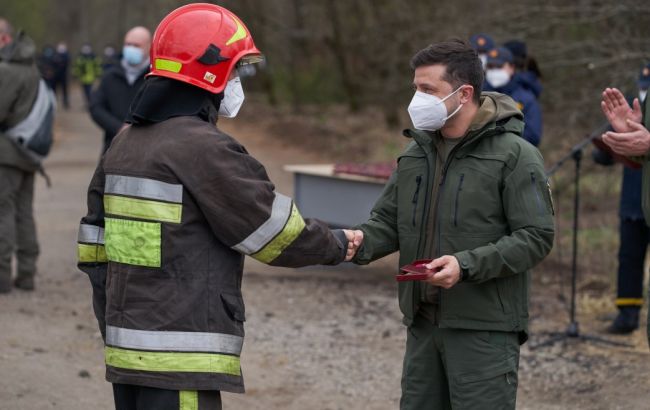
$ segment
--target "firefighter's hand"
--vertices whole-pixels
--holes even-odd
[[[360,230],[347,230],[343,229],[344,232],[348,241],[348,246],[345,261],[350,261],[355,255],[358,249],[361,245],[363,241],[363,232]]]
[[[443,288],[448,289],[455,285],[460,279],[461,273],[459,263],[455,256],[445,255],[430,262],[426,267],[428,269],[438,271],[431,275],[431,277],[426,281],[435,286],[439,286]]]
[[[626,122],[631,131],[627,132],[608,132],[602,135],[603,141],[610,146],[615,153],[626,156],[645,156],[650,149],[650,132],[642,124],[628,119]]]

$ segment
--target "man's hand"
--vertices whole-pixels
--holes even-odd
[[[345,261],[350,261],[355,255],[358,249],[361,245],[363,241],[363,232],[360,230],[348,230],[344,229],[343,231],[345,234],[348,241],[348,246]]]
[[[439,270],[430,277],[431,278],[426,281],[433,285],[448,289],[455,285],[460,280],[461,274],[460,267],[457,259],[454,256],[446,255],[432,261],[432,262],[426,265],[426,269]]]
[[[645,156],[650,149],[650,133],[642,124],[628,119],[626,122],[630,131],[626,132],[608,132],[602,135],[602,139],[615,153],[626,156]]]
[[[639,100],[636,97],[633,102],[633,108],[631,108],[622,93],[617,88],[606,88],[602,94],[601,108],[612,128],[617,132],[621,133],[634,131],[630,127],[627,120],[631,120],[634,122],[640,123],[642,119],[642,114]]]

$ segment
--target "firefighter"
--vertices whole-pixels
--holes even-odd
[[[263,59],[244,23],[227,9],[212,4],[190,4],[177,9],[164,18],[154,34],[150,55],[153,69],[135,98],[127,121],[132,124],[119,133],[101,160],[88,189],[88,213],[81,221],[78,239],[80,269],[89,275],[93,289],[93,306],[105,343],[106,379],[113,384],[116,409],[221,409],[220,391],[244,393],[240,361],[244,332],[245,311],[241,291],[244,256],[249,255],[265,264],[293,267],[315,264],[336,264],[352,257],[356,240],[351,231],[331,231],[321,222],[302,218],[292,199],[276,192],[262,165],[249,154],[241,144],[215,127],[217,116],[235,117],[245,97],[235,69]]]

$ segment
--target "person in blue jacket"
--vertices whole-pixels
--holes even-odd
[[[514,59],[512,54],[506,47],[499,47],[489,51],[487,55],[487,66],[483,91],[494,91],[508,95],[518,104],[519,109],[523,112],[525,125],[523,136],[526,140],[535,146],[539,145],[542,135],[542,116],[539,104],[533,93],[523,86],[519,77],[515,72]]]
[[[525,42],[518,40],[512,40],[505,42],[503,46],[509,50],[512,54],[517,75],[522,86],[532,92],[537,99],[540,98],[543,88],[541,82],[542,74],[536,59],[528,55],[528,50]]]
[[[487,64],[487,53],[495,47],[495,42],[489,35],[482,33],[471,35],[470,44],[472,48],[476,51],[482,64],[484,72]]]
[[[650,237],[650,229],[646,224],[642,208],[642,170],[624,167],[620,201],[619,214],[620,221],[619,230],[620,242],[618,254],[617,295],[615,303],[618,309],[618,314],[606,330],[612,334],[628,334],[639,328],[639,313],[643,303],[643,290],[644,268],[646,253]],[[628,96],[628,101],[632,106],[632,100],[637,97],[643,105],[650,83],[650,63],[642,68],[637,82],[638,88],[638,95]],[[610,165],[614,163],[612,156],[603,150],[595,149],[592,156],[597,164]]]

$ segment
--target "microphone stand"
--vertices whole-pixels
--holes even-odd
[[[541,347],[548,346],[567,339],[575,339],[583,341],[588,341],[615,346],[626,347],[632,347],[629,344],[611,340],[597,336],[581,333],[579,329],[579,324],[576,317],[577,270],[578,240],[580,199],[580,177],[581,163],[583,155],[583,149],[608,129],[609,125],[605,124],[593,132],[582,141],[572,147],[568,154],[562,158],[548,170],[545,172],[548,178],[557,172],[567,160],[572,159],[575,161],[574,194],[574,205],[573,226],[572,249],[571,281],[570,322],[564,332],[556,332],[546,333],[550,337],[546,340],[531,346],[531,350]]]

